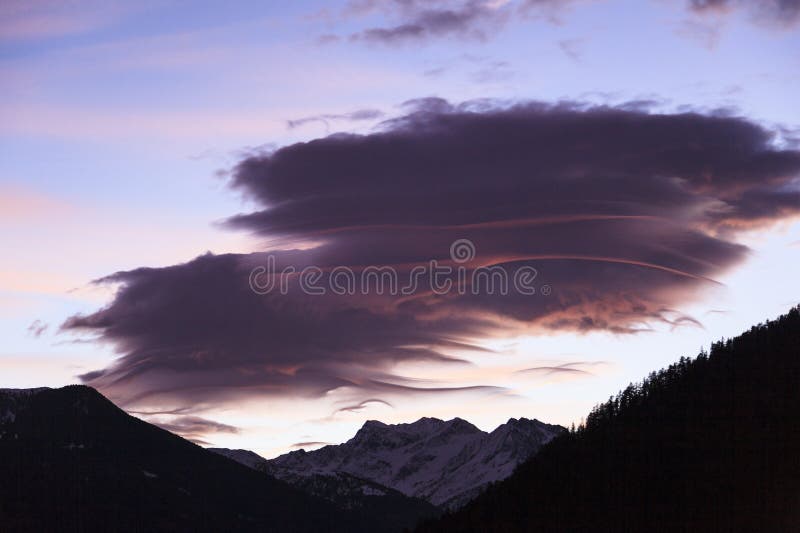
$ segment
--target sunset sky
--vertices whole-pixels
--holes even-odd
[[[90,384],[131,413],[204,444],[253,450],[266,456],[346,440],[368,419],[403,423],[425,416],[464,418],[489,431],[512,416],[568,425],[632,381],[700,348],[788,310],[800,298],[800,2],[796,0],[356,0],[337,2],[9,1],[0,4],[0,336],[0,388]],[[391,266],[401,272],[432,260],[449,261],[451,242],[467,238],[476,249],[468,266],[535,267],[537,287],[549,286],[550,294],[433,294],[424,287],[407,296],[362,295],[255,294],[248,285],[249,273],[271,256],[283,267]]]

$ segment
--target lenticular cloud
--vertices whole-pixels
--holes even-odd
[[[413,102],[407,115],[385,122],[379,131],[366,135],[338,134],[248,157],[235,166],[230,183],[260,204],[258,211],[232,216],[226,224],[264,236],[274,247],[255,254],[204,255],[184,264],[116,273],[99,281],[120,284],[112,303],[92,314],[71,317],[62,328],[92,333],[115,346],[121,357],[111,365],[82,377],[121,403],[133,404],[154,398],[187,405],[201,398],[223,401],[257,394],[315,397],[343,387],[361,392],[363,401],[387,391],[397,394],[436,394],[449,391],[486,392],[489,388],[422,385],[392,372],[398,362],[419,361],[466,364],[453,353],[480,349],[477,340],[514,331],[610,331],[633,334],[661,321],[683,326],[697,322],[676,310],[716,284],[716,278],[746,258],[748,249],[736,241],[739,233],[799,214],[800,151],[776,146],[771,131],[742,118],[694,113],[660,114],[640,109],[529,102],[508,106],[485,101],[456,105],[435,98]],[[473,244],[475,257],[459,265],[470,271],[491,267],[510,273],[524,265],[536,269],[536,283],[551,290],[532,294],[453,290],[441,295],[423,283],[411,294],[309,294],[292,285],[285,294],[256,294],[249,285],[250,272],[271,257],[280,268],[316,266],[325,278],[337,266],[359,271],[373,264],[393,268],[403,280],[415,267],[436,260],[452,265],[451,245],[462,238]]]

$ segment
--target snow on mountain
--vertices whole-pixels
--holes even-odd
[[[376,421],[367,421],[353,438],[340,445],[331,445],[309,452],[302,450],[291,452],[266,462],[265,468],[270,474],[300,487],[303,479],[340,474],[346,474],[394,489],[408,496],[417,497],[444,508],[455,508],[461,506],[483,490],[487,484],[508,477],[516,467],[564,429],[561,427],[523,418],[510,420],[490,433],[484,432],[468,422],[459,418],[446,421],[433,418],[423,418],[413,423],[389,425]]]
[[[321,472],[304,472],[300,474],[285,471],[282,476],[283,480],[294,486],[312,494],[322,497],[340,504],[347,509],[360,506],[357,500],[364,496],[384,496],[395,491],[371,481],[358,478],[347,473],[331,471]],[[207,448],[208,450],[226,457],[251,468],[264,472],[271,472],[270,461],[249,450],[220,448]]]
[[[296,474],[285,470],[282,474],[282,480],[306,493],[323,498],[346,510],[356,510],[369,508],[386,516],[392,515],[403,516],[410,520],[417,516],[422,518],[436,516],[439,511],[436,507],[423,499],[410,497],[396,490],[367,479],[363,479],[344,472],[325,472]],[[267,473],[272,472],[269,461],[249,450],[218,448],[208,448],[208,450],[224,456],[256,470]]]

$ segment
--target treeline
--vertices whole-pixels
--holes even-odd
[[[761,324],[733,339],[719,341],[692,359],[683,358],[667,368],[653,373],[593,409],[583,424],[551,442],[506,480],[497,484],[461,511],[420,527],[425,531],[800,531],[800,306],[776,320]]]

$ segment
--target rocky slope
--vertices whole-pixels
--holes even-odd
[[[312,451],[298,450],[254,466],[295,486],[321,496],[346,479],[351,492],[393,489],[405,495],[425,500],[441,508],[457,508],[476,496],[490,483],[508,477],[520,463],[532,456],[544,444],[563,431],[562,427],[524,418],[510,419],[489,434],[460,418],[445,421],[433,418],[423,418],[413,423],[392,425],[368,420],[352,439],[340,445],[331,445]],[[252,457],[246,451],[229,451],[225,454],[245,464],[252,463]]]

